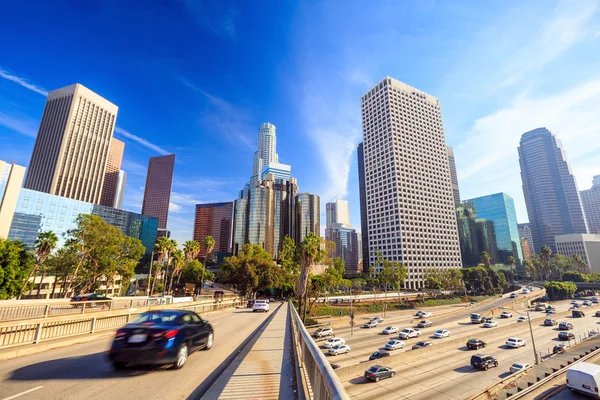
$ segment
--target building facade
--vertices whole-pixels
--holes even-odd
[[[534,249],[540,249],[542,245],[548,245],[554,253],[558,250],[555,245],[555,236],[574,233],[588,233],[587,227],[575,178],[560,140],[546,128],[537,128],[522,135],[518,149],[523,189],[529,220],[529,226],[532,232]]]
[[[80,84],[75,84],[67,87],[51,91],[48,95],[24,185],[25,188],[83,201],[99,204],[101,199],[109,150],[117,117],[118,107]]]
[[[521,246],[523,251],[523,255],[524,261],[529,260],[533,257],[534,253],[532,253],[530,244],[528,240],[522,237],[521,238]]]
[[[115,203],[114,207],[117,208],[121,209],[123,205],[124,194],[126,186],[127,176],[126,172],[122,170],[119,171],[116,193]]]
[[[118,205],[119,189],[119,177],[125,145],[122,141],[112,138],[109,150],[104,179],[103,188],[100,205],[117,208],[122,208]]]
[[[409,288],[421,288],[425,277],[424,272],[430,268],[442,269],[462,267],[453,193],[439,99],[387,76],[361,98],[366,192],[369,252],[369,264],[373,264],[376,252],[381,252],[385,259],[403,262],[409,270],[405,286]]]
[[[453,148],[447,145],[448,164],[449,164],[450,173],[452,184],[452,188],[454,201],[456,206],[459,206],[461,203],[459,188],[455,160]]]
[[[558,235],[555,240],[558,253],[567,257],[571,257],[575,255],[581,256],[584,262],[596,273],[600,273],[600,235],[596,234],[569,234],[567,235]]]
[[[271,163],[268,165],[264,166],[261,172],[260,177],[260,181],[264,180],[267,174],[272,174],[274,177],[274,179],[285,180],[289,181],[291,178],[291,166],[286,164],[276,163]]]
[[[456,212],[462,263],[463,267],[472,267],[481,264],[481,253],[484,251],[490,255],[492,265],[498,262],[498,250],[496,240],[496,236],[493,222],[482,218],[478,218],[473,203],[467,201],[463,201],[460,206],[456,207]]]
[[[527,241],[528,247],[527,252],[530,254],[528,258],[525,254],[526,249],[522,246],[524,254],[524,258],[527,259],[531,257],[536,254],[536,252],[533,246],[533,236],[530,228],[528,223],[518,224],[519,235],[523,243],[523,240]]]
[[[345,272],[348,274],[359,274],[359,250],[360,244],[358,239],[358,235],[354,229],[344,227],[344,224],[337,223],[328,228],[329,232],[329,236],[328,240],[330,240],[336,244],[336,250],[335,257],[339,257],[345,262]]]
[[[158,218],[159,231],[159,235],[166,235],[167,223],[173,176],[174,168],[175,154],[153,157],[149,159],[142,209],[142,214]]]
[[[0,160],[0,239],[7,238],[9,234],[13,216],[16,208],[21,188],[26,171],[24,167],[14,164],[10,164]]]
[[[313,233],[320,237],[320,199],[318,195],[307,193],[300,193],[296,196],[295,203],[295,212],[296,216],[295,220],[296,228],[295,241],[297,245],[303,241],[305,237],[312,233]]]
[[[358,176],[361,224],[361,258],[363,270],[368,270],[370,263],[369,246],[368,225],[367,204],[367,200],[365,176],[364,149],[364,145],[361,141],[357,147]]]
[[[278,156],[276,149],[276,126],[270,123],[264,123],[259,126],[258,137],[258,150],[255,152],[252,171],[252,175],[250,181],[250,187],[260,182],[260,176],[261,172],[265,166],[268,166],[272,163],[279,163]]]
[[[588,226],[589,232],[593,234],[600,234],[600,175],[593,176],[593,183],[591,188],[580,192],[583,207]]]
[[[326,204],[326,228],[328,228],[333,224],[342,224],[350,226],[350,216],[349,205],[347,200],[337,200],[334,202],[330,202]]]
[[[203,259],[206,255],[206,247],[203,242],[207,236],[212,236],[215,242],[213,252],[222,252],[226,253],[231,252],[231,239],[234,202],[223,202],[220,203],[196,204],[193,240],[200,244],[200,249],[199,256]]]
[[[513,199],[505,193],[498,193],[471,199],[467,201],[473,204],[476,213],[478,217],[491,221],[493,223],[498,254],[498,258],[497,262],[507,264],[508,257],[511,256],[515,258],[516,265],[521,265],[524,259],[517,221],[515,208]]]

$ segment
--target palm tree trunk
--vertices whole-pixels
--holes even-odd
[[[55,275],[55,278],[53,283],[52,290],[50,295],[50,299],[53,299],[55,294],[56,285],[58,280],[58,275]]]
[[[29,282],[29,281],[37,270],[39,266],[40,265],[36,264],[30,273],[28,277],[25,281],[17,297],[18,300],[20,300],[22,296],[22,294],[26,287]],[[34,281],[35,283],[35,278]]]
[[[41,288],[42,285],[45,278],[46,272],[46,266],[44,265],[42,265],[42,274],[40,282],[37,289],[36,298],[40,296]]]

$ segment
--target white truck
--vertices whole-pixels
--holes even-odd
[[[572,391],[584,394],[596,398],[600,398],[599,394],[600,382],[600,365],[584,362],[580,362],[569,367],[566,375],[567,387]]]
[[[482,315],[478,313],[471,313],[470,316],[471,323],[476,324],[480,324],[484,322],[484,319]]]

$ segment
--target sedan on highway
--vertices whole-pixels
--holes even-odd
[[[379,324],[384,322],[384,319],[380,317],[374,317],[369,321],[373,321],[378,323]]]
[[[439,330],[438,330],[434,333],[434,337],[437,338],[445,338],[450,336],[450,331],[441,329]]]
[[[559,323],[555,320],[549,318],[544,320],[544,326],[554,326],[558,324]]]
[[[266,300],[256,300],[254,304],[253,305],[253,312],[259,312],[257,311],[265,312],[269,312],[270,307],[268,301]]]
[[[379,324],[375,321],[369,321],[363,325],[363,328],[368,328],[368,329],[377,327],[378,325]]]
[[[478,349],[486,347],[487,344],[483,341],[478,339],[469,339],[466,344],[467,348],[469,349],[478,350]]]
[[[591,306],[592,304],[593,303],[589,300],[585,300],[583,303],[584,306]]]
[[[510,297],[511,298],[517,298],[517,294],[516,293],[512,293]]]
[[[387,357],[391,354],[389,352],[385,351],[381,350],[383,351],[377,351],[372,354],[369,358],[370,361],[386,357]]]
[[[529,318],[526,316],[520,316],[517,320],[517,322],[524,322],[529,321]]]
[[[399,328],[394,326],[388,326],[382,330],[382,334],[388,334],[386,335],[397,333],[399,332]]]
[[[529,367],[530,365],[531,364],[523,363],[515,363],[511,365],[510,369],[510,373],[515,373],[520,372]]]
[[[89,294],[84,294],[71,298],[71,302],[92,301],[109,301],[112,299],[108,297],[100,294],[92,293],[87,293]]]
[[[572,324],[567,322],[561,322],[558,327],[561,330],[570,330],[574,328]]]
[[[336,356],[336,355],[348,353],[350,350],[350,346],[343,344],[339,344],[341,345],[337,345],[329,349],[328,353],[330,354],[328,355]]]
[[[382,379],[389,378],[395,376],[395,371],[391,368],[378,365],[374,365],[365,371],[364,377],[368,380],[378,382]]]
[[[567,332],[559,332],[558,337],[559,340],[563,340],[564,341],[569,340],[573,340],[575,339],[575,335],[573,333]]]
[[[405,343],[403,341],[397,340],[390,340],[385,346],[386,349],[391,351],[403,348],[405,347]]]
[[[514,348],[518,348],[522,347],[526,345],[526,343],[524,340],[517,338],[511,337],[505,343],[507,347]]]
[[[431,327],[432,325],[432,321],[426,320],[421,320],[417,326],[419,328],[424,328]]]
[[[426,341],[425,342],[420,341],[418,342],[412,346],[412,350],[420,349],[426,347],[432,346],[433,344],[432,342]]]
[[[343,344],[345,344],[345,340],[342,338],[329,338],[328,340],[324,342],[323,346],[326,348],[331,348],[338,345]]]
[[[405,328],[399,333],[399,337],[400,339],[404,339],[415,338],[420,337],[421,332],[412,328]]]
[[[492,320],[487,320],[483,325],[484,328],[490,328],[497,327],[498,325],[498,323],[496,321]]]
[[[174,369],[180,369],[185,365],[190,354],[197,350],[204,349],[208,350],[213,346],[214,338],[214,332],[212,327],[206,320],[202,320],[196,313],[190,311],[174,310],[156,310],[144,312],[130,323],[117,330],[111,348],[108,353],[108,357],[115,370],[122,370],[129,364],[167,365],[172,364]]]
[[[512,318],[512,313],[507,311],[506,311],[502,313],[501,313],[500,317],[503,318]]]
[[[422,312],[424,311],[420,312],[420,315],[416,315],[422,318],[427,318],[432,316],[432,313],[430,312]]]

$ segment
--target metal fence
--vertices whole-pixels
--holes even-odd
[[[117,299],[106,301],[59,302],[55,303],[38,304],[23,302],[23,304],[13,304],[4,306],[0,305],[0,322],[18,321],[22,320],[62,316],[86,314],[109,311],[128,310],[133,308],[153,306],[155,305],[168,304],[171,298],[137,297],[133,297],[128,299]],[[196,301],[209,301],[215,298],[211,295],[203,295],[196,297]],[[227,300],[237,299],[238,296],[224,296],[220,299]]]
[[[42,341],[92,333],[105,330],[112,330],[120,327],[129,322],[132,318],[145,311],[141,310],[133,312],[129,312],[105,316],[87,316],[64,320],[59,320],[55,321],[46,319],[36,323],[23,323],[7,326],[0,326],[0,349],[5,348],[23,345],[36,344]],[[232,300],[216,301],[211,304],[206,304],[174,307],[171,305],[163,307],[169,307],[190,310],[199,313],[237,307],[245,305],[245,300]]]
[[[300,399],[331,400],[347,400],[349,397],[327,359],[312,338],[306,329],[292,303],[290,301],[289,306],[294,343],[294,354],[296,358],[298,388]]]

